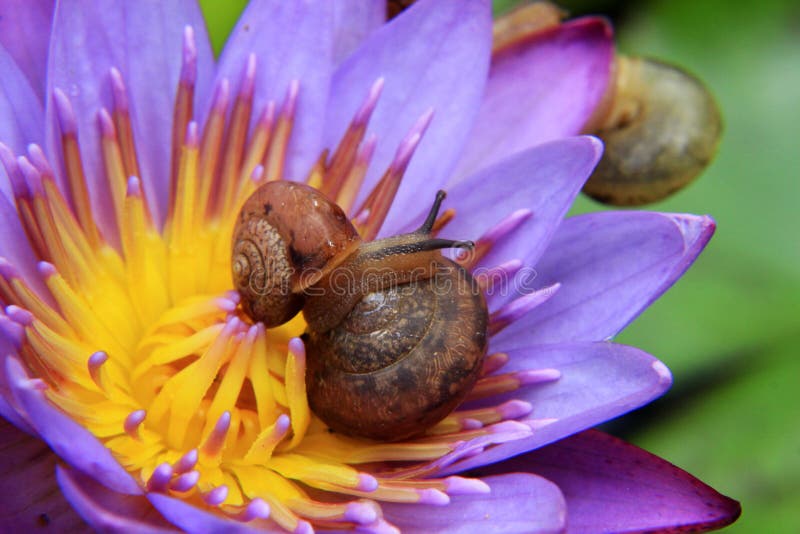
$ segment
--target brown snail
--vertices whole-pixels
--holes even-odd
[[[458,405],[476,381],[486,349],[488,316],[485,300],[475,281],[462,267],[440,255],[439,248],[471,248],[473,243],[435,238],[430,234],[445,193],[440,191],[423,225],[413,232],[364,243],[342,210],[317,190],[302,184],[277,180],[261,186],[244,204],[234,230],[232,264],[234,283],[242,298],[243,309],[252,319],[273,327],[287,321],[302,309],[308,327],[304,336],[307,352],[306,386],[311,410],[335,431],[374,439],[399,440],[421,432],[443,419]]]
[[[617,205],[638,205],[661,200],[691,182],[711,161],[716,151],[722,131],[722,122],[720,112],[713,98],[701,81],[679,68],[650,59],[617,56],[615,67],[615,77],[610,90],[611,98],[594,119],[587,130],[599,136],[605,142],[605,150],[601,161],[583,188],[584,193],[602,202]]]

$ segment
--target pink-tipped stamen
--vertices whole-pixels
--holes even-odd
[[[367,129],[369,120],[376,106],[384,85],[384,79],[380,78],[373,83],[365,100],[352,119],[329,163],[321,185],[320,190],[330,198],[337,198],[347,179],[356,161],[358,151]]]
[[[73,107],[65,93],[59,88],[53,89],[53,100],[56,117],[62,135],[77,135],[77,122]]]
[[[216,457],[223,449],[231,423],[231,415],[229,411],[225,411],[218,419],[214,427],[201,448],[201,452],[208,457]]]
[[[125,419],[123,426],[124,430],[128,435],[136,440],[141,440],[141,437],[139,433],[140,428],[146,417],[146,411],[142,409],[131,412]]]
[[[343,516],[343,520],[362,525],[368,525],[373,523],[380,518],[380,509],[378,505],[372,501],[366,500],[360,500],[347,503]]]
[[[180,75],[180,83],[190,86],[194,86],[197,75],[197,59],[198,55],[194,29],[190,24],[184,27],[182,47],[182,59]]]
[[[486,376],[494,373],[508,363],[510,359],[508,353],[493,353],[486,356],[484,360],[481,372],[481,376]]]
[[[188,124],[192,119],[194,112],[194,96],[197,73],[197,49],[194,30],[192,26],[187,25],[184,29],[183,38],[181,71],[175,99],[173,114],[172,144],[170,168],[170,199],[174,198],[175,193],[174,189],[177,181],[180,161],[180,149]]]
[[[87,187],[84,169],[78,143],[77,122],[73,108],[65,93],[56,87],[53,91],[53,100],[61,133],[61,147],[69,192],[69,199],[81,227],[86,234],[87,238],[94,248],[99,247],[102,241],[98,230],[95,224]]]
[[[444,506],[450,503],[450,499],[448,495],[442,491],[435,489],[428,488],[428,489],[417,490],[419,497],[419,504],[427,504],[437,506]]]
[[[495,335],[508,326],[523,317],[535,308],[550,299],[560,288],[560,284],[554,284],[517,298],[490,315],[489,330],[490,335]]]
[[[242,522],[248,522],[257,519],[265,519],[269,518],[271,511],[269,504],[261,498],[257,498],[250,501],[242,512],[236,516],[236,519]]]
[[[170,481],[169,486],[170,490],[177,492],[183,493],[188,491],[195,487],[200,477],[200,471],[192,470],[178,476]]]
[[[198,449],[191,449],[182,456],[178,461],[173,464],[173,469],[176,474],[182,474],[193,470],[197,464],[199,457]]]
[[[365,473],[358,473],[358,482],[355,488],[359,491],[368,492],[373,492],[378,488],[379,484],[378,480],[373,476],[369,474]]]
[[[457,262],[467,269],[470,270],[476,266],[489,252],[496,244],[501,242],[506,239],[518,228],[533,215],[532,211],[525,209],[521,209],[515,211],[485,232],[476,242],[474,248],[468,251],[463,251],[457,258]]]
[[[162,463],[154,470],[147,482],[146,485],[148,491],[157,492],[167,492],[173,473],[172,467],[167,463]]]
[[[218,506],[224,502],[227,498],[229,491],[228,487],[225,485],[221,485],[209,491],[202,495],[204,502],[210,506]]]
[[[30,143],[27,147],[28,156],[30,161],[42,175],[52,177],[54,176],[54,172],[44,152],[40,146],[34,143]]]
[[[266,171],[266,179],[270,181],[284,178],[284,170],[289,141],[293,127],[295,116],[299,91],[299,80],[294,80],[290,82],[278,119],[275,126],[274,133],[264,160],[264,164]]]
[[[226,131],[225,147],[223,153],[218,184],[234,182],[239,178],[239,174],[245,154],[246,143],[251,117],[255,87],[256,71],[256,55],[251,53],[247,59],[239,86],[239,90],[232,108]],[[221,197],[214,207],[215,213],[224,214],[234,209],[236,187],[220,187]]]
[[[15,305],[10,305],[5,308],[5,315],[13,321],[23,327],[28,327],[32,325],[35,317],[30,312]]]
[[[531,370],[519,371],[490,376],[479,379],[468,396],[468,400],[472,400],[479,399],[514,391],[524,386],[550,382],[554,381],[560,378],[561,372],[555,369],[541,369],[539,370]]]
[[[477,478],[468,478],[457,476],[451,476],[444,479],[445,490],[447,494],[452,496],[459,495],[466,495],[487,494],[491,492],[491,488],[483,481]]]
[[[15,198],[29,198],[30,192],[18,166],[15,154],[7,145],[0,143],[0,161],[5,169],[10,181]]]
[[[479,268],[472,271],[473,276],[486,296],[491,295],[498,291],[505,291],[511,287],[511,283],[515,276],[522,268],[524,264],[518,259],[513,259],[496,266],[487,269],[483,268]]]
[[[125,176],[129,176],[133,175],[140,176],[140,172],[136,154],[135,144],[129,106],[129,101],[126,87],[121,72],[113,66],[110,70],[110,76],[113,99],[112,115],[117,132]]]
[[[16,351],[20,350],[25,340],[25,329],[18,323],[12,320],[3,313],[0,316],[0,330],[5,337],[11,341]]]
[[[356,219],[365,211],[369,211],[369,217],[361,229],[362,238],[368,241],[374,239],[377,235],[384,222],[398,190],[404,174],[416,149],[433,117],[433,110],[428,110],[415,124],[409,133],[401,142],[389,167],[381,179],[372,190],[362,206],[357,211]]]
[[[102,367],[108,360],[108,356],[106,352],[102,351],[97,351],[90,356],[87,362],[88,371],[94,383],[103,391],[104,388],[101,371]]]

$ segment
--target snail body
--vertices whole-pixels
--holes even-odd
[[[463,399],[477,379],[486,350],[488,317],[485,300],[477,284],[463,268],[442,256],[438,249],[453,247],[470,248],[472,243],[434,238],[431,233],[444,193],[440,191],[424,224],[413,232],[365,243],[340,208],[312,188],[301,184],[277,181],[265,184],[245,203],[234,231],[232,267],[235,285],[242,297],[243,310],[253,319],[272,327],[287,321],[302,309],[308,327],[304,336],[307,352],[306,386],[311,410],[335,431],[374,439],[395,440],[418,434],[447,416]]]

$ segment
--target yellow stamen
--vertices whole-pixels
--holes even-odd
[[[89,241],[95,249],[99,247],[102,241],[98,230],[95,224],[91,207],[78,145],[77,138],[74,134],[67,133],[62,136],[62,148],[67,176],[72,199],[75,206],[76,215]]]
[[[286,96],[280,116],[276,123],[274,136],[270,144],[264,164],[267,181],[282,179],[284,175],[285,158],[293,125],[295,107],[300,85],[295,81],[290,83],[289,89]]]
[[[198,180],[199,188],[197,192],[197,213],[203,218],[209,213],[212,189],[215,179],[225,127],[225,110],[228,101],[229,85],[228,80],[223,80],[217,89],[211,111],[204,129],[200,149],[200,158],[198,168],[200,172]],[[177,200],[183,202],[178,195]]]
[[[293,436],[287,448],[290,449],[297,446],[303,439],[310,422],[310,411],[306,394],[305,371],[305,350],[302,343],[299,339],[293,339],[289,344],[289,351],[286,361],[286,393],[293,431]]]

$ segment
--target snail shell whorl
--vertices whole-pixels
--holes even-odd
[[[343,433],[384,440],[400,440],[428,428],[446,416],[460,403],[476,381],[486,349],[488,316],[483,295],[470,275],[455,263],[442,259],[435,278],[392,287],[367,294],[336,327],[324,333],[310,331],[306,336],[308,354],[307,385],[310,405],[313,411],[332,428]]]
[[[232,267],[234,284],[242,297],[242,305],[246,314],[255,320],[264,322],[268,326],[279,325],[289,320],[301,310],[304,302],[303,295],[291,293],[294,271],[286,246],[277,230],[264,219],[251,218],[241,224],[234,240]]]
[[[241,295],[244,310],[253,320],[264,322],[266,326],[276,326],[289,320],[301,310],[304,300],[303,291],[343,260],[358,246],[360,239],[357,232],[341,209],[316,190],[306,185],[287,181],[275,181],[263,185],[246,201],[239,215],[233,236],[232,267],[234,285]]]

